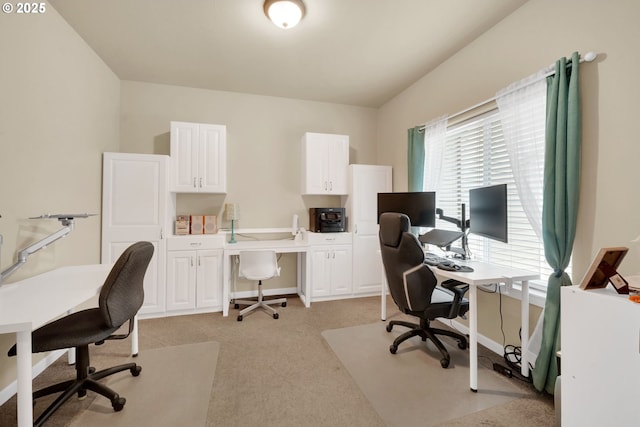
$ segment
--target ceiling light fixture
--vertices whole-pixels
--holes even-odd
[[[297,25],[305,14],[305,8],[304,3],[300,0],[266,0],[263,7],[265,15],[277,26],[284,29],[292,28]]]

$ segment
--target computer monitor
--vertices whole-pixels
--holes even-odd
[[[507,193],[507,184],[494,185],[472,189],[469,192],[469,225],[469,232],[478,235],[495,240],[506,243],[508,242]]]
[[[435,204],[436,192],[395,192],[393,193],[378,193],[378,223],[381,214],[385,212],[396,212],[405,214],[408,216],[412,226],[421,227],[435,227]]]

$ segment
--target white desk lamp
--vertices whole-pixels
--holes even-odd
[[[235,221],[239,219],[239,205],[236,203],[227,203],[225,206],[225,215],[226,219],[231,221],[231,237],[228,243],[236,243],[235,236]]]

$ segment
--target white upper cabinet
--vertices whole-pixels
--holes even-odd
[[[344,135],[313,133],[305,133],[302,139],[302,195],[347,195],[347,169],[349,161],[349,137]]]
[[[171,140],[170,144],[171,160],[171,179],[170,184],[172,192],[181,192],[226,193],[226,126],[222,125],[205,124],[182,122],[171,122]]]

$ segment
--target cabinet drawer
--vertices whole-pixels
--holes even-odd
[[[180,236],[172,237],[167,239],[167,250],[189,250],[212,249],[222,249],[224,245],[224,236],[220,235],[214,236],[209,235],[205,236]]]
[[[310,245],[323,245],[348,244],[352,244],[352,233],[347,232],[331,233],[322,233],[308,232],[307,237],[308,241]]]

